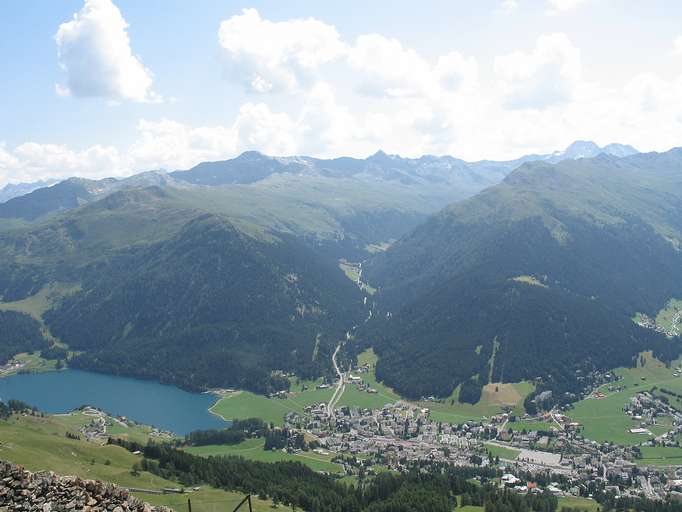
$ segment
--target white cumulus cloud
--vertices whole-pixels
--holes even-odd
[[[0,146],[0,184],[7,182],[27,182],[50,178],[65,178],[73,176],[84,176],[98,178],[127,174],[129,170],[124,163],[117,147],[96,145],[81,151],[76,151],[63,145],[26,142],[16,147],[10,151]]]
[[[275,113],[264,103],[255,104],[247,103],[241,107],[233,128],[237,138],[237,145],[240,150],[258,150],[277,155],[283,155],[295,153],[297,148],[296,143],[296,126],[293,120],[285,113]]]
[[[127,31],[128,25],[117,6],[109,0],[86,0],[82,9],[73,15],[73,19],[60,25],[55,37],[60,64],[66,74],[66,85],[58,84],[56,88],[59,95],[69,95],[77,97],[102,97],[116,101],[127,100],[141,102],[160,101],[161,97],[152,90],[152,74],[132,52]]]
[[[613,141],[631,144],[643,150],[666,150],[682,141],[682,76],[662,76],[644,67],[614,84],[600,83],[581,61],[581,52],[564,33],[542,34],[533,44],[481,61],[448,47],[438,55],[425,55],[400,40],[379,34],[363,34],[350,41],[342,38],[333,26],[312,18],[275,21],[263,19],[255,9],[247,9],[221,23],[218,42],[235,80],[249,91],[261,93],[257,100],[243,102],[233,116],[209,125],[190,125],[175,119],[138,120],[135,142],[123,149],[103,145],[76,149],[54,144],[27,143],[11,148],[0,144],[0,183],[77,175],[88,176],[121,175],[148,169],[186,169],[200,162],[230,158],[250,149],[276,155],[304,154],[319,157],[350,156],[363,157],[380,149],[408,156],[447,154],[470,160],[515,158],[523,154],[551,152],[577,139],[590,139],[602,145]],[[97,26],[84,11],[110,2],[88,2],[71,23],[81,28],[64,29],[64,34],[93,31]],[[671,71],[677,69],[673,48],[682,51],[682,36],[674,41],[669,55]],[[77,88],[69,81],[63,89],[74,96]],[[570,2],[556,2],[556,9],[568,10]],[[123,94],[110,92],[109,97],[122,99]],[[137,97],[149,97],[149,87]],[[116,9],[124,33],[125,23]],[[126,36],[127,55],[132,55]]]
[[[424,95],[432,97],[444,92],[451,92],[465,86],[475,85],[477,74],[477,63],[473,57],[466,58],[458,52],[452,52],[439,57],[435,63],[429,61],[413,49],[404,47],[400,41],[377,34],[366,34],[358,37],[348,53],[348,63],[358,76],[360,82],[358,90],[364,94],[399,98],[404,97]]]
[[[244,9],[241,13],[221,22],[218,34],[219,42],[224,52],[228,67],[227,71],[229,78],[242,84],[250,91],[261,92],[291,91],[310,80],[321,66],[342,56],[346,50],[345,46],[334,27],[313,18],[299,19],[277,22],[262,19],[256,9]]]
[[[224,159],[233,155],[236,150],[236,138],[232,128],[223,126],[191,127],[173,120],[163,119],[152,121],[143,119],[138,122],[137,127],[138,134],[137,139],[128,150],[128,157],[131,167],[138,170],[163,169],[171,170],[188,168],[202,161],[212,161]]]
[[[494,65],[495,72],[500,79],[506,106],[513,108],[543,108],[557,104],[566,103],[570,101],[581,78],[581,65],[580,52],[571,42],[565,34],[556,33],[540,36],[533,51],[527,53],[519,51],[495,58]]]

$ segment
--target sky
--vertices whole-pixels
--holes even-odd
[[[228,159],[250,149],[273,155],[350,156],[365,157],[379,150],[412,157],[428,154],[447,154],[468,160],[516,158],[524,154],[553,152],[576,140],[628,143],[643,151],[663,151],[682,144],[682,3],[663,0],[597,0],[365,1],[323,2],[316,1],[146,0],[6,0],[0,6],[0,185],[48,178],[121,176],[152,169],[186,169],[202,161]]]

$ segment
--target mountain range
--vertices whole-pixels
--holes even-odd
[[[261,183],[279,176],[317,178],[400,184],[429,196],[427,202],[434,196],[439,203],[431,207],[434,211],[451,202],[474,194],[486,187],[499,182],[507,173],[527,161],[547,161],[555,163],[562,160],[591,157],[603,153],[624,157],[638,152],[629,145],[611,144],[601,147],[590,141],[576,141],[564,150],[544,155],[528,155],[511,161],[487,161],[468,162],[452,157],[427,155],[414,159],[387,154],[380,151],[365,159],[343,157],[327,160],[303,156],[289,157],[271,157],[255,151],[248,151],[231,160],[201,163],[188,170],[180,170],[167,173],[160,171],[148,171],[123,179],[108,178],[100,180],[72,178],[59,182],[52,180],[31,183],[9,184],[0,190],[0,218],[15,218],[34,220],[50,213],[72,209],[121,189],[155,185],[171,185],[175,187],[241,185]],[[438,194],[443,188],[448,191]]]
[[[0,306],[51,293],[39,319],[50,332],[78,352],[71,366],[159,379],[193,389],[236,387],[268,392],[287,386],[277,369],[307,377],[332,374],[330,357],[337,343],[354,326],[359,346],[373,346],[380,356],[376,375],[407,397],[452,395],[474,402],[484,383],[537,380],[537,392],[547,388],[571,396],[592,372],[630,363],[642,349],[653,349],[663,360],[677,354],[677,344],[632,322],[634,313],[655,314],[671,297],[682,297],[679,246],[682,235],[682,151],[642,154],[628,146],[577,141],[564,151],[503,162],[465,162],[448,156],[410,159],[379,152],[365,159],[346,158],[272,157],[250,151],[228,161],[203,163],[187,170],[142,173],[126,179],[87,180],[75,177],[0,203]],[[372,287],[361,289],[343,274],[339,261],[362,262],[362,279]],[[17,330],[30,328],[15,319]]]

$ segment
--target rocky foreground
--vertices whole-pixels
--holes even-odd
[[[108,483],[92,480],[84,480],[78,477],[68,476],[61,477],[51,472],[30,473],[20,466],[0,461],[0,511],[15,511],[68,512],[75,511],[94,512],[172,512],[167,507],[156,507],[144,502],[129,494],[127,489]]]

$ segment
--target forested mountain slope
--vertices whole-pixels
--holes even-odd
[[[270,369],[294,371],[303,376],[318,376],[328,365],[329,351],[358,313],[359,291],[335,266],[319,258],[313,251],[288,236],[269,241],[255,240],[241,233],[225,220],[206,214],[192,220],[174,237],[140,250],[119,254],[106,263],[86,268],[82,292],[65,299],[59,307],[48,314],[47,321],[54,334],[70,342],[71,347],[88,352],[75,364],[110,372],[154,377],[197,389],[222,386],[246,387],[260,391],[272,391]]]
[[[560,360],[564,380],[573,378],[576,360],[588,370],[610,358],[625,363],[638,348],[656,343],[656,336],[633,325],[627,314],[636,311],[650,312],[677,293],[679,223],[678,155],[637,155],[622,159],[603,154],[604,148],[579,142],[560,154],[530,156],[518,161],[468,163],[449,157],[402,158],[378,153],[367,159],[272,158],[255,152],[180,173],[145,173],[121,180],[69,180],[13,199],[1,205],[9,220],[0,221],[0,301],[24,301],[49,288],[55,292],[42,317],[53,334],[82,354],[71,363],[80,367],[155,378],[193,388],[236,387],[268,391],[288,384],[272,370],[293,371],[306,378],[331,372],[329,356],[338,340],[367,314],[361,291],[339,269],[340,258],[361,261],[419,225],[438,207],[470,195],[507,174],[511,166],[529,160],[500,184],[431,218],[384,255],[366,262],[364,278],[381,287],[375,317],[366,330],[382,356],[378,374],[406,395],[445,394],[474,374],[483,380],[516,380],[552,372]],[[622,339],[626,350],[594,351],[595,336]],[[601,156],[552,165],[544,161],[597,150]],[[553,355],[524,363],[535,350]]]
[[[80,289],[56,302],[43,317],[53,334],[84,354],[73,362],[74,366],[155,378],[196,389],[208,387],[242,387],[264,392],[286,385],[283,379],[271,374],[271,370],[295,371],[302,376],[319,376],[328,370],[331,351],[348,326],[359,320],[361,297],[358,288],[343,275],[336,262],[290,234],[246,232],[236,228],[225,216],[199,211],[160,186],[118,192],[35,227],[11,230],[1,236],[0,293],[5,301],[22,299],[34,294],[51,282],[79,283]]]
[[[527,163],[510,174],[501,184],[444,210],[364,265],[364,278],[379,290],[377,315],[365,333],[381,354],[377,374],[401,392],[414,396],[433,394],[448,395],[460,382],[473,389],[472,378],[480,385],[491,381],[515,381],[540,377],[553,389],[574,390],[579,384],[578,377],[590,371],[629,364],[638,351],[652,347],[663,357],[679,351],[679,344],[635,325],[630,319],[636,311],[655,313],[670,298],[682,295],[682,258],[678,247],[682,236],[682,149],[660,154],[639,154],[621,159],[603,154],[591,159],[568,160],[554,165],[544,162]]]

